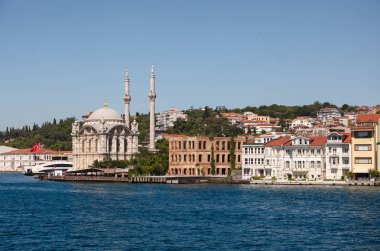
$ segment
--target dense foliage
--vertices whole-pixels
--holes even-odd
[[[24,126],[22,129],[8,128],[3,132],[0,132],[0,145],[6,145],[11,147],[20,148],[31,148],[34,144],[39,143],[45,148],[56,150],[71,150],[72,146],[71,135],[71,125],[74,121],[74,118],[69,118],[65,119],[61,119],[58,123],[55,118],[52,122],[46,122],[39,126],[35,123],[32,127],[28,126]]]
[[[210,108],[206,106],[204,109],[191,109],[184,112],[188,115],[188,121],[179,120],[175,123],[173,128],[169,129],[168,133],[185,134],[191,136],[199,135],[216,136],[222,136],[231,137],[239,135],[243,133],[243,130],[235,125],[230,125],[229,120],[222,116],[221,115],[220,111]]]
[[[273,104],[269,106],[263,105],[264,106],[254,107],[248,106],[244,108],[240,109],[240,108],[228,110],[230,111],[237,112],[241,113],[249,111],[259,115],[266,116],[283,119],[292,119],[298,116],[305,116],[316,117],[318,110],[323,108],[332,107],[340,109],[341,113],[345,112],[354,111],[355,107],[344,104],[340,108],[335,105],[328,102],[321,103],[317,101],[312,104],[300,106],[289,106]]]

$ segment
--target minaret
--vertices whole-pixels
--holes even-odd
[[[130,92],[130,82],[129,77],[128,68],[126,69],[125,84],[125,94],[124,98],[125,106],[125,113],[124,111],[125,117],[125,123],[129,129],[130,127],[130,103],[131,99]]]
[[[154,67],[152,64],[151,68],[150,81],[150,90],[149,94],[150,102],[150,133],[149,150],[151,151],[155,151],[155,105],[156,94],[155,91],[155,82]]]

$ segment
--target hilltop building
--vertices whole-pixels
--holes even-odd
[[[186,121],[187,121],[187,115],[185,114],[181,111],[175,108],[171,108],[168,110],[163,112],[156,115],[156,130],[162,131],[166,131],[168,128],[173,127],[175,122],[179,119]]]
[[[322,108],[324,109],[320,109],[317,113],[317,118],[323,122],[325,122],[331,119],[338,118],[342,117],[338,109],[336,108]]]

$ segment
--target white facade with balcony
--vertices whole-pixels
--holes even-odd
[[[326,179],[330,179],[339,180],[345,177],[350,169],[351,163],[351,146],[347,135],[342,135],[335,132],[329,133],[328,139],[326,145]]]
[[[243,145],[242,150],[243,151],[242,156],[242,179],[244,180],[248,180],[253,176],[266,176],[266,173],[264,167],[264,144],[260,143],[254,143],[252,144],[247,144]]]
[[[265,144],[248,144],[243,146],[243,161],[242,165],[243,171],[243,179],[249,179],[249,177],[256,176],[271,178],[275,177],[279,180],[297,179],[298,180],[323,180],[325,177],[325,146],[327,137],[293,137],[287,136],[271,140]]]

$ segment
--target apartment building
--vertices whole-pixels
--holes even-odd
[[[370,178],[369,173],[371,169],[375,169],[380,170],[379,164],[380,164],[379,156],[378,151],[378,147],[380,144],[379,140],[380,126],[380,114],[358,114],[356,120],[356,126],[351,128],[351,142],[352,146],[351,148],[352,164],[351,169],[354,174],[354,179],[366,179]]]

